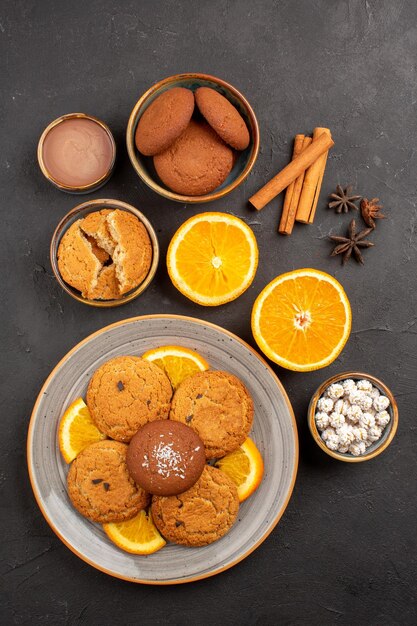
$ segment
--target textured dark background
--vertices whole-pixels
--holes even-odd
[[[0,448],[1,572],[3,579],[0,620],[5,624],[58,625],[187,624],[415,624],[416,524],[416,381],[417,377],[416,210],[417,121],[416,112],[417,6],[415,0],[216,1],[208,2],[95,0],[66,2],[3,0],[0,6],[1,120],[0,176],[1,221],[1,427]],[[279,273],[306,265],[328,271],[343,283],[353,306],[353,333],[341,357],[327,370],[303,375],[276,369],[288,392],[297,417],[300,439],[300,468],[293,497],[278,527],[259,549],[238,566],[214,578],[180,587],[156,588],[117,581],[89,567],[69,551],[50,530],[35,503],[26,471],[25,448],[28,421],[38,390],[54,365],[72,346],[92,332],[116,320],[147,313],[182,313],[216,322],[254,344],[249,323],[252,303],[265,284]],[[52,275],[48,255],[50,237],[59,219],[82,199],[55,190],[39,173],[35,146],[44,127],[60,114],[80,110],[103,118],[113,130],[120,150],[115,174],[105,188],[89,196],[119,198],[139,207],[152,220],[160,239],[162,258],[156,280],[142,297],[122,308],[99,311],[80,305],[64,294]],[[156,196],[138,180],[125,154],[124,131],[135,100],[155,81],[181,71],[201,71],[223,77],[245,93],[257,113],[261,129],[261,153],[250,177],[239,189],[221,201],[208,206],[182,207]],[[170,236],[187,217],[204,209],[232,212],[252,225],[260,246],[260,264],[254,285],[238,300],[220,308],[206,309],[187,301],[171,286],[163,261]],[[400,428],[389,450],[371,462],[352,466],[331,460],[316,447],[307,430],[306,409],[311,394],[323,378],[346,369],[359,369],[381,377],[398,397]],[[291,239],[276,235],[282,198],[256,214],[247,206],[247,198],[289,160],[294,133],[311,131],[316,126],[330,126],[336,143],[329,161],[314,226],[297,226]],[[352,262],[345,268],[329,256],[328,233],[344,230],[351,216],[339,216],[326,209],[326,197],[338,183],[350,182],[366,197],[380,197],[388,215],[372,237],[377,246],[367,251],[365,268]]]

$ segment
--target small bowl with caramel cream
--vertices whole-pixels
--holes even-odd
[[[79,194],[95,191],[107,182],[113,172],[116,154],[116,145],[110,129],[100,119],[81,113],[72,113],[59,117],[46,127],[39,141],[37,154],[40,167],[43,174],[54,186],[65,192]]]

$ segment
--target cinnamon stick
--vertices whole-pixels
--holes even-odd
[[[248,200],[257,210],[260,210],[297,178],[300,174],[316,161],[321,155],[335,144],[328,133],[322,133],[316,140],[315,138],[309,147],[292,161],[263,187]]]
[[[285,197],[281,218],[278,230],[281,234],[290,234],[292,229],[287,233],[287,225],[289,214],[290,207],[294,189],[295,184],[296,180],[287,187]],[[296,134],[294,141],[292,160],[293,160],[302,152],[303,141],[305,137],[303,134]]]
[[[311,223],[314,218],[316,208],[327,159],[328,151],[325,151],[306,171],[296,216],[296,220],[303,223]],[[330,130],[326,128],[316,127],[313,133],[313,142],[324,134],[331,138]]]
[[[283,229],[281,231],[281,223],[279,231],[282,234],[286,234],[291,235],[295,221],[299,200],[301,194],[303,182],[304,181],[305,171],[303,171],[291,185],[287,189],[287,194],[292,184],[293,185],[293,189],[289,208],[286,223]],[[312,138],[308,136],[304,138],[301,152],[307,148],[312,142]]]

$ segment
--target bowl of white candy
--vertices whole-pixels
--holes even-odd
[[[333,376],[327,380],[317,389],[310,402],[308,412],[308,423],[312,436],[321,449],[334,458],[347,462],[362,462],[374,458],[386,449],[395,435],[398,424],[398,408],[393,394],[383,382],[373,376],[358,372],[347,372]]]

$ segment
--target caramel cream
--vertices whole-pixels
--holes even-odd
[[[114,147],[108,134],[102,126],[93,120],[82,118],[69,118],[62,121],[51,129],[47,134],[44,140],[42,152],[44,164],[50,175],[57,183],[74,188],[84,187],[98,181],[108,173],[112,165],[114,154]]]

